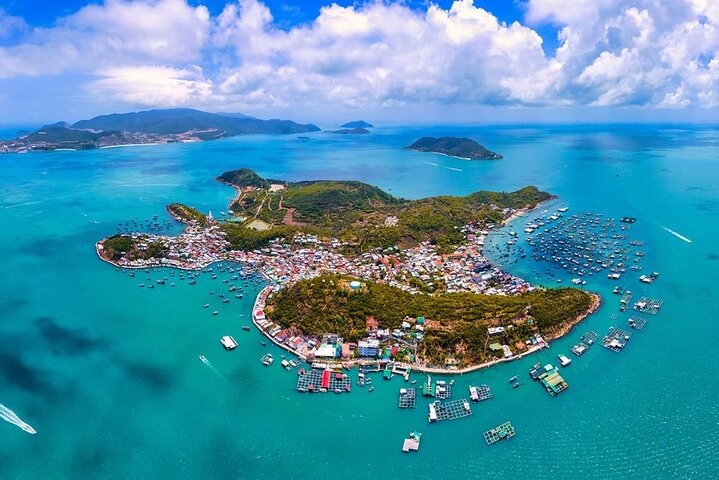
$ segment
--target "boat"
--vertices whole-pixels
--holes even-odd
[[[565,367],[572,363],[571,359],[566,356],[562,354],[559,354],[557,357],[561,365],[561,366]]]
[[[509,383],[512,383],[517,382],[518,378],[516,375],[514,376],[509,379]]]
[[[199,359],[204,362],[207,360],[205,356],[203,355],[199,355]]]
[[[368,392],[370,392],[374,391],[374,386],[370,386],[368,390]]]
[[[273,359],[272,354],[268,353],[269,354],[266,354],[260,359],[262,364],[266,366],[271,366],[274,361],[274,357]]]
[[[514,383],[512,386],[512,388],[516,388],[515,389],[520,387],[520,385],[517,381],[517,383]]]
[[[210,304],[205,304],[204,303],[203,308],[209,308]]]
[[[220,313],[217,311],[213,311],[212,314],[214,316],[218,315]]]
[[[248,331],[250,330],[250,327],[246,325],[243,325],[242,328],[243,330]]]
[[[264,341],[260,341],[260,343],[262,346],[266,346],[266,342]]]

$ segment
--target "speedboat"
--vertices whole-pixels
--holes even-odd
[[[199,355],[199,359],[204,362],[205,360],[206,362],[206,357],[203,355]]]

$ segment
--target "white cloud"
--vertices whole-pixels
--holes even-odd
[[[352,7],[325,5],[312,23],[285,29],[278,28],[268,7],[258,0],[241,0],[229,4],[214,18],[204,6],[191,7],[185,0],[107,0],[104,4],[87,6],[73,15],[59,19],[53,28],[26,30],[19,45],[0,48],[0,77],[77,73],[96,76],[85,88],[94,95],[136,105],[159,106],[190,105],[219,109],[256,108],[380,108],[423,104],[488,105],[632,105],[680,108],[719,105],[719,2],[714,0],[526,0],[526,23],[505,24],[470,0],[456,0],[448,10],[432,4],[423,10],[413,10],[401,3],[374,2]],[[543,40],[532,27],[545,22],[558,24],[560,44],[555,54],[548,56],[543,49]],[[0,27],[10,22],[0,9]]]

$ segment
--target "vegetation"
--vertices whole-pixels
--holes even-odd
[[[447,137],[433,138],[435,137],[422,137],[414,143],[406,148],[422,152],[434,152],[456,157],[474,160],[495,159],[502,159],[502,155],[498,154],[487,149],[473,140],[467,138]]]
[[[344,124],[340,125],[340,128],[347,128],[351,129],[356,128],[361,128],[365,129],[368,128],[372,128],[375,126],[363,120],[357,120],[355,121],[351,121]]]
[[[141,248],[140,243],[144,243],[142,236],[136,240],[129,236],[123,235],[115,235],[106,239],[103,243],[103,250],[100,252],[103,257],[112,261],[116,261],[124,257],[130,260],[140,259],[161,258],[165,257],[169,251],[168,247],[158,242],[148,242]]]
[[[501,193],[482,191],[463,197],[442,196],[413,200],[398,199],[376,187],[357,181],[312,181],[283,183],[284,189],[270,192],[269,183],[282,183],[263,179],[250,169],[240,169],[223,173],[218,179],[243,189],[239,201],[233,204],[232,210],[250,221],[256,217],[275,226],[271,231],[282,225],[294,227],[295,231],[312,232],[322,236],[332,236],[348,242],[360,253],[374,247],[413,246],[423,241],[430,241],[443,250],[448,250],[462,242],[464,238],[458,228],[470,223],[481,225],[498,224],[503,220],[507,209],[532,208],[551,197],[548,193],[539,191],[536,187],[527,187],[512,193]],[[276,233],[266,233],[264,238],[271,238]],[[238,227],[231,227],[237,233]]]
[[[217,178],[217,180],[243,189],[245,188],[252,187],[262,189],[269,188],[270,182],[264,179],[252,170],[247,168],[239,169],[225,172]]]
[[[339,130],[331,131],[331,133],[340,134],[368,134],[371,132],[365,128],[345,128]]]
[[[195,222],[202,226],[207,226],[209,223],[207,216],[198,210],[192,207],[177,203],[173,203],[167,206],[167,209],[173,217],[182,222],[187,224]]]
[[[378,283],[364,282],[359,290],[349,289],[350,278],[333,275],[324,275],[314,279],[302,281],[282,290],[274,296],[273,303],[268,310],[272,320],[285,327],[293,327],[307,334],[320,336],[325,333],[336,333],[351,341],[357,340],[365,335],[366,318],[371,316],[377,319],[381,328],[398,328],[406,317],[425,316],[425,339],[418,345],[418,355],[427,362],[441,365],[447,357],[453,357],[465,365],[480,363],[494,358],[488,344],[495,342],[510,345],[516,353],[515,344],[539,333],[547,337],[556,334],[590,308],[593,299],[587,292],[571,288],[553,289],[531,292],[515,296],[483,295],[468,293],[454,293],[437,296],[410,294],[399,289]],[[500,325],[505,327],[505,334],[489,337],[486,328]]]

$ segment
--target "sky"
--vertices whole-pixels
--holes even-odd
[[[510,123],[646,121],[651,122],[719,122],[719,0],[425,0],[336,2],[317,0],[111,0],[92,2],[77,0],[6,0],[0,3],[0,125],[19,125],[79,120],[101,114],[158,108],[185,107],[329,124],[359,118],[379,123]]]

